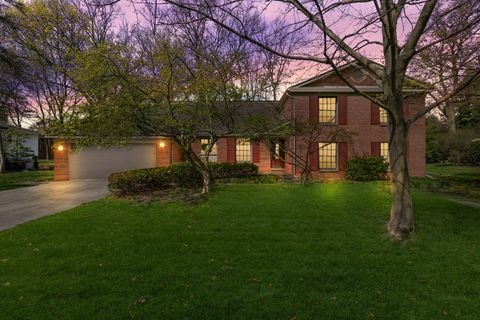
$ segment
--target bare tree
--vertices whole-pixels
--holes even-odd
[[[128,141],[129,137],[140,134],[148,136],[167,136],[180,146],[186,159],[203,177],[203,193],[209,192],[210,174],[208,164],[208,156],[217,140],[235,131],[237,103],[242,94],[236,84],[241,68],[241,61],[250,56],[244,54],[244,46],[251,44],[201,17],[195,17],[189,10],[181,9],[164,12],[158,10],[152,1],[142,13],[147,23],[136,23],[131,30],[124,29],[120,38],[127,41],[110,43],[90,49],[79,55],[74,83],[85,98],[78,110],[79,114],[69,122],[70,127],[78,130],[69,134],[83,136],[77,143],[84,145],[92,144],[108,146]],[[207,162],[203,161],[194,150],[193,146],[201,136],[210,139],[205,151]]]
[[[462,30],[455,30],[436,39],[428,39],[428,32],[438,21],[448,19],[450,13],[471,3],[467,0],[459,1],[455,7],[442,7],[434,18],[433,13],[439,2],[438,0],[420,0],[413,3],[405,0],[354,0],[344,1],[292,0],[263,2],[259,1],[215,1],[163,0],[166,4],[190,10],[207,18],[240,37],[248,40],[260,47],[279,56],[299,61],[306,61],[330,66],[343,81],[356,93],[372,101],[388,112],[389,118],[392,195],[392,203],[388,230],[391,235],[400,239],[406,238],[414,229],[414,219],[407,159],[407,138],[411,124],[421,118],[431,110],[440,106],[454,97],[480,75],[480,69],[474,70],[457,85],[415,114],[406,115],[403,108],[403,102],[408,96],[404,89],[407,83],[407,72],[414,58],[435,45],[447,41],[461,32],[477,26],[480,22],[480,3],[476,2],[469,15],[465,17]],[[301,33],[304,37],[304,44],[298,46],[296,52],[282,52],[246,29],[242,19],[246,14],[258,16],[260,20],[274,2],[283,9],[278,19],[283,22],[282,34],[289,35]],[[360,68],[374,79],[383,92],[379,99],[359,90],[343,76],[337,67],[339,63],[352,60],[357,62]],[[376,63],[367,53],[368,48],[382,52],[381,57],[383,65]],[[220,18],[218,12],[229,14],[233,19],[225,20]],[[272,34],[272,38],[279,38],[278,34]]]
[[[480,45],[480,24],[469,27],[470,21],[464,18],[478,7],[478,1],[472,0],[466,2],[462,0],[444,1],[437,6],[432,15],[433,21],[431,26],[422,42],[427,43],[433,41],[439,41],[436,45],[431,46],[417,56],[414,60],[412,70],[416,77],[432,83],[435,90],[431,95],[433,99],[440,99],[459,84],[480,66],[477,52]],[[450,132],[454,132],[456,128],[456,113],[457,105],[468,103],[470,96],[464,92],[451,99],[444,102],[439,108]],[[453,10],[442,19],[443,11],[449,9]],[[446,36],[456,33],[456,35],[442,41]]]

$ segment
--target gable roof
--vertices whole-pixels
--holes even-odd
[[[288,95],[306,95],[314,93],[322,94],[326,94],[345,93],[343,94],[355,93],[355,91],[342,81],[340,78],[336,77],[336,72],[332,69],[298,83],[288,88],[280,100],[282,104]],[[369,74],[362,70],[365,77],[355,85],[356,89],[366,93],[381,93],[384,91],[374,82],[373,78]],[[406,91],[411,92],[425,92],[427,84],[412,77],[406,75],[406,79],[410,82],[417,85],[410,88],[406,88]],[[343,73],[352,68],[358,68],[358,61],[352,61],[336,68]],[[321,84],[321,82],[328,79],[330,76],[334,80],[332,84],[328,84],[328,82]],[[375,63],[379,66],[383,66],[381,64]]]

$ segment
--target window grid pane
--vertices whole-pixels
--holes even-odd
[[[247,139],[237,139],[236,142],[236,161],[239,162],[251,162],[251,145],[249,140]]]
[[[203,160],[205,160],[205,156],[207,147],[210,139],[204,138],[200,140],[200,158]],[[212,147],[211,151],[209,155],[209,161],[214,162],[218,161],[217,160],[217,149],[216,142]]]
[[[320,97],[319,100],[319,122],[322,123],[336,123],[337,121],[336,116],[336,112],[337,98],[335,97]]]
[[[337,169],[337,144],[335,143],[319,143],[319,169],[322,170],[333,170]]]
[[[381,124],[388,124],[388,115],[387,111],[381,108],[380,109],[380,114],[379,112],[380,119],[379,117],[380,123]]]
[[[384,158],[387,163],[389,163],[389,144],[387,143],[380,143],[380,155]]]

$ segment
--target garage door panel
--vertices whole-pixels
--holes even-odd
[[[112,173],[131,169],[156,167],[156,153],[154,144],[137,144],[127,147],[99,149],[93,147],[89,147],[76,152],[69,153],[69,165],[70,179],[106,178]]]

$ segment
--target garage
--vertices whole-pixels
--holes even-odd
[[[89,179],[104,178],[108,177],[111,173],[123,171],[131,169],[154,167],[156,166],[156,152],[154,143],[143,144],[133,144],[123,147],[114,147],[103,149],[98,149],[94,147],[89,147],[76,152],[69,153],[69,175],[70,179]]]

